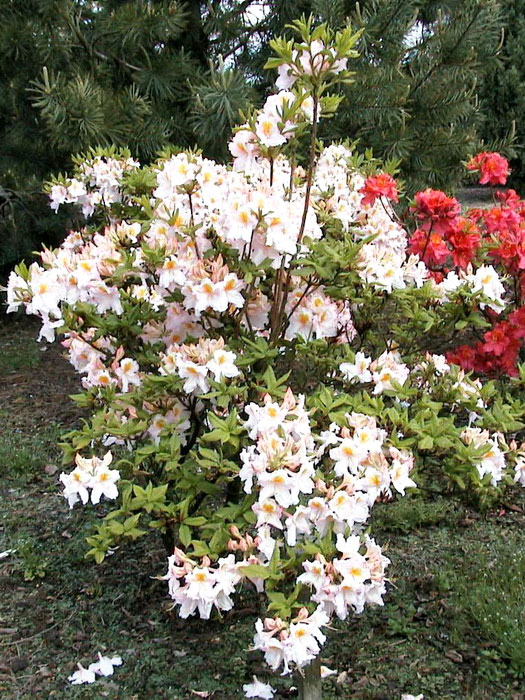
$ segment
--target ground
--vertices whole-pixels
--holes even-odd
[[[60,494],[58,436],[82,417],[67,396],[79,390],[78,380],[62,356],[59,347],[36,344],[37,327],[23,319],[0,324],[0,385],[2,428],[0,432],[0,502],[0,551],[16,550],[0,560],[0,698],[85,698],[190,700],[199,697],[227,700],[244,697],[241,688],[255,674],[267,679],[260,654],[249,650],[259,603],[247,590],[235,610],[211,622],[178,619],[170,608],[165,582],[155,578],[165,572],[165,552],[154,537],[117,551],[100,566],[84,559],[90,525],[104,513],[104,507],[70,510]],[[372,609],[331,629],[322,661],[339,672],[326,682],[326,699],[399,700],[402,692],[424,693],[426,700],[524,700],[525,644],[525,594],[521,583],[525,569],[525,499],[520,491],[510,491],[496,508],[482,514],[450,495],[418,494],[398,503],[379,506],[371,528],[392,561],[390,590],[384,608]],[[93,686],[71,686],[67,680],[79,660],[86,665],[95,660],[97,651],[122,655],[123,664],[110,679],[100,680]],[[290,680],[275,678],[276,700],[296,697]]]

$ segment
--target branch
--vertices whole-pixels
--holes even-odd
[[[437,61],[430,69],[424,77],[417,82],[413,88],[412,87],[407,99],[412,98],[414,94],[432,75],[439,67],[443,65],[443,61]],[[449,55],[453,54],[470,30],[477,18],[481,10],[479,8],[474,13],[470,21],[463,32],[459,36],[456,42],[450,51]]]
[[[124,59],[114,56],[109,56],[98,50],[88,43],[88,42],[80,30],[68,16],[63,14],[63,17],[69,28],[75,36],[77,40],[91,56],[96,56],[101,59],[108,62],[117,62],[131,70],[137,71],[141,71],[142,68],[129,63]]]

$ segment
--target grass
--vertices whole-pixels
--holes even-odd
[[[20,427],[5,431],[0,440],[0,474],[15,477],[22,477],[31,478],[40,470],[45,469],[58,456],[55,446],[62,431],[58,425],[51,425],[46,430],[27,435]],[[6,424],[9,418],[7,411],[3,408],[0,412],[0,421]]]
[[[525,554],[523,550],[519,550],[505,542],[492,542],[474,559],[467,560],[466,565],[467,575],[462,576],[455,587],[457,592],[459,609],[470,616],[479,631],[481,638],[488,640],[502,657],[508,660],[512,668],[520,675],[525,675]]]
[[[42,346],[37,343],[36,338],[35,325],[28,326],[26,321],[4,324],[0,324],[0,377],[4,375],[24,369],[36,367],[40,361]]]
[[[61,428],[55,424],[31,424],[31,403],[21,406],[28,416],[15,420],[9,406],[2,406],[0,440],[0,550],[16,550],[0,562],[0,698],[26,700],[43,698],[133,700],[193,700],[195,691],[207,692],[212,700],[233,700],[244,696],[241,689],[254,673],[267,678],[261,655],[249,650],[260,602],[248,590],[242,593],[234,610],[213,621],[180,620],[170,608],[165,582],[154,578],[165,572],[165,552],[154,537],[137,541],[98,566],[84,558],[86,535],[103,513],[103,506],[70,510],[61,495],[58,480],[56,441]],[[511,494],[513,507],[481,514],[452,498],[422,494],[376,507],[371,530],[391,559],[389,592],[383,608],[371,608],[361,616],[333,625],[322,661],[340,673],[326,682],[325,699],[398,700],[403,692],[425,695],[426,700],[522,700],[524,664],[525,558],[525,492],[516,491]],[[98,651],[122,655],[124,663],[111,678],[98,680],[95,686],[72,686],[66,681],[78,662],[90,664]],[[296,697],[291,680],[275,678],[276,700]]]

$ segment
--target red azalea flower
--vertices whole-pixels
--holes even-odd
[[[484,334],[484,342],[478,342],[473,346],[463,345],[450,352],[446,355],[448,361],[459,365],[466,371],[474,371],[480,374],[495,376],[501,375],[518,376],[517,364],[520,350],[525,334],[525,305],[510,314],[507,321],[503,321],[495,324],[492,329]]]
[[[458,217],[454,222],[454,229],[447,235],[447,240],[452,248],[452,258],[454,266],[464,269],[471,263],[477,250],[481,243],[481,236],[478,228],[475,223],[463,217]]]
[[[466,166],[468,170],[479,172],[481,176],[479,180],[480,184],[501,185],[505,184],[510,171],[507,159],[495,152],[482,152],[473,157]]]
[[[459,203],[455,198],[449,197],[442,191],[429,189],[419,192],[415,196],[415,205],[411,209],[419,221],[422,221],[421,228],[428,231],[432,227],[433,232],[440,234],[446,234],[453,229],[452,221],[458,216],[460,209]]]
[[[516,210],[510,208],[494,207],[485,211],[484,218],[485,225],[488,233],[500,233],[505,230],[513,230],[520,226],[521,219]]]
[[[470,161],[466,165],[467,170],[475,172],[481,170],[481,164],[488,154],[489,156],[488,152],[480,152],[472,157]]]
[[[495,326],[489,331],[484,334],[483,350],[488,353],[493,353],[497,356],[501,356],[510,351],[517,345],[519,348],[519,343],[514,336],[512,325],[508,321],[503,321]]]
[[[505,184],[510,171],[508,161],[498,153],[491,153],[486,156],[481,165],[481,173],[480,184],[501,185]]]
[[[441,283],[444,280],[445,276],[448,272],[448,271],[444,272],[437,270],[429,270],[429,276],[432,277],[437,284]]]
[[[418,254],[425,264],[430,266],[435,265],[441,265],[446,261],[450,254],[450,252],[443,238],[439,233],[435,232],[430,233],[421,229],[417,229],[414,233],[409,242],[409,252],[412,254]]]
[[[521,227],[515,230],[509,229],[501,231],[499,235],[499,245],[490,249],[490,254],[504,265],[505,269],[512,274],[516,274],[520,270],[525,270],[525,227]]]
[[[506,191],[497,191],[496,196],[503,204],[511,208],[517,207],[521,203],[521,199],[514,189],[510,189]]]
[[[453,350],[446,353],[446,358],[447,362],[459,365],[460,367],[466,371],[474,371],[478,363],[477,355],[478,355],[476,346],[461,345]],[[477,345],[481,345],[479,342]]]
[[[457,364],[466,371],[473,371],[479,374],[483,374],[493,376],[505,375],[510,376],[517,376],[518,373],[516,365],[520,346],[519,342],[510,342],[500,355],[496,355],[493,351],[488,349],[487,344],[477,342],[474,346],[463,345],[446,354],[447,361],[451,363]]]
[[[469,220],[475,223],[479,221],[484,219],[485,214],[486,210],[481,208],[472,208],[467,211],[466,216]]]
[[[525,305],[519,308],[510,314],[508,318],[509,322],[513,325],[513,333],[514,337],[521,339],[525,339]]]
[[[394,178],[390,175],[386,173],[381,173],[374,176],[368,177],[360,191],[364,196],[362,200],[362,204],[374,204],[377,197],[384,196],[388,199],[394,202],[398,202],[398,195],[397,184]]]

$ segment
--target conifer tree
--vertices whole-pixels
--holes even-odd
[[[62,231],[64,224],[45,209],[45,199],[41,196],[42,182],[53,173],[71,167],[70,155],[94,146],[116,145],[129,148],[134,156],[151,160],[161,148],[169,144],[185,147],[204,146],[214,156],[225,155],[225,144],[240,109],[247,106],[251,88],[242,74],[223,64],[210,68],[210,35],[203,21],[203,3],[192,0],[183,4],[167,0],[103,0],[0,0],[1,31],[0,36],[0,191],[0,266],[13,263],[47,232]]]
[[[491,0],[457,0],[445,2],[411,0],[390,2],[371,0],[363,4],[362,10],[354,13],[357,23],[364,29],[360,71],[355,84],[349,89],[348,109],[343,112],[341,129],[359,137],[364,144],[372,146],[379,156],[402,159],[402,173],[413,189],[427,185],[452,189],[463,173],[462,162],[475,146],[480,115],[475,86],[495,60],[500,36],[500,19],[498,3]]]
[[[480,97],[484,120],[480,133],[485,140],[498,146],[498,142],[508,142],[510,133],[514,138],[512,149],[506,151],[512,157],[511,162],[512,170],[510,184],[521,188],[525,182],[525,0],[500,0],[503,14],[504,32],[499,65],[493,65],[486,75],[480,93]]]

